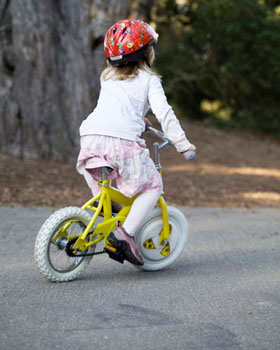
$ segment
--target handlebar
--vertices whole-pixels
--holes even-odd
[[[164,142],[159,145],[159,151],[160,151],[164,148],[168,146],[168,145],[175,146],[173,142],[165,136],[165,134],[159,130],[156,129],[148,125],[146,125],[146,129],[145,131],[155,135],[156,136],[164,141]]]
[[[159,152],[169,145],[171,146],[175,146],[175,144],[171,140],[166,137],[164,133],[146,124],[146,128],[145,131],[150,133],[154,135],[163,140],[164,141],[160,144],[156,144],[158,145],[156,146]],[[196,153],[194,151],[190,150],[185,152],[184,151],[184,155],[187,160],[192,160],[196,157]]]

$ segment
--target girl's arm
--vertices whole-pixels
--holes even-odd
[[[159,78],[155,76],[152,76],[149,81],[149,88],[148,97],[151,108],[156,117],[160,123],[163,131],[166,136],[173,141],[178,152],[183,153],[189,150],[195,151],[195,146],[191,144],[187,138],[185,133],[182,128],[172,108],[168,103],[163,89]]]

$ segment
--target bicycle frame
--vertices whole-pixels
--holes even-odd
[[[101,192],[82,206],[82,209],[86,210],[87,209],[95,212],[83,233],[78,236],[78,238],[73,247],[74,252],[81,252],[105,239],[105,246],[107,243],[107,237],[116,227],[119,221],[122,225],[125,220],[137,195],[131,198],[127,197],[111,185],[107,175],[108,173],[108,169],[104,167],[102,170],[102,180],[97,183],[101,188]],[[168,213],[165,201],[161,195],[157,203],[160,206],[163,220],[163,226],[161,232],[159,232],[160,240],[160,244],[163,246],[170,235],[171,228],[169,224]],[[165,141],[162,144],[154,143],[154,158],[156,167],[161,175],[162,169],[159,162],[159,152],[168,145],[174,145],[171,141],[165,137],[163,133],[148,126],[147,131],[151,132]],[[113,216],[112,213],[112,201],[113,201],[123,206],[117,215]],[[100,215],[103,208],[104,221],[95,225],[96,220]],[[63,228],[64,231],[69,227],[71,223],[67,223]],[[98,200],[98,206],[96,207],[92,205]],[[89,235],[90,240],[87,239]]]

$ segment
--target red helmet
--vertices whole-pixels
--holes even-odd
[[[111,27],[106,34],[104,42],[104,48],[105,54],[110,64],[114,66],[120,65],[121,63],[128,62],[137,62],[144,57],[148,47],[157,41],[158,35],[150,25],[140,20],[128,19],[118,21],[118,22]]]

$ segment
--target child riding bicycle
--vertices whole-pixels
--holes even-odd
[[[110,179],[116,178],[117,186],[121,192],[130,198],[138,194],[125,221],[109,234],[108,241],[111,245],[121,251],[126,259],[133,264],[142,266],[144,262],[135,242],[134,236],[143,221],[156,204],[162,192],[162,179],[150,156],[144,140],[139,138],[145,129],[145,116],[150,107],[160,123],[164,134],[174,142],[176,149],[186,157],[186,152],[190,150],[194,151],[196,147],[189,142],[164,94],[160,79],[151,69],[154,58],[154,52],[153,45],[157,42],[158,35],[151,26],[139,20],[128,19],[117,22],[106,33],[104,50],[109,66],[101,73],[101,89],[97,106],[80,127],[81,147],[77,163],[77,169],[83,176],[95,197],[101,190],[97,183],[102,178],[101,170],[103,166],[112,169],[108,175]]]

